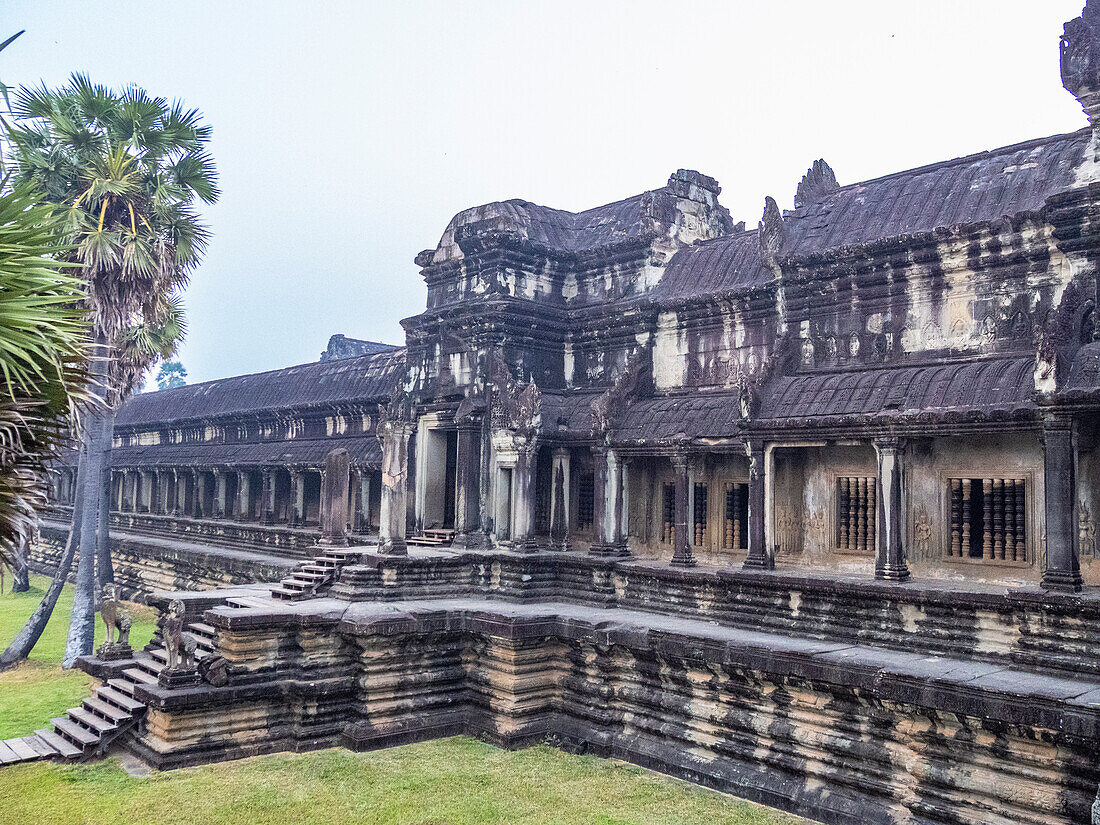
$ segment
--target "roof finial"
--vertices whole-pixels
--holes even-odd
[[[787,238],[787,231],[782,214],[776,202],[770,195],[765,198],[765,207],[763,215],[758,227],[758,235],[761,251],[765,259],[774,260],[782,250]]]
[[[1100,0],[1088,0],[1080,16],[1066,23],[1060,44],[1060,67],[1063,86],[1079,100],[1092,126],[1096,126],[1100,117]]]
[[[798,185],[795,198],[795,207],[800,208],[820,200],[827,195],[839,189],[839,185],[833,170],[823,158],[814,161]]]

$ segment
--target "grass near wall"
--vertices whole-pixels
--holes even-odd
[[[0,805],[6,822],[99,824],[154,823],[158,825],[282,825],[287,822],[305,825],[512,825],[795,825],[799,819],[616,762],[566,754],[546,745],[510,753],[465,736],[362,754],[335,748],[301,755],[280,754],[138,777],[127,774],[115,758],[79,766],[36,763],[0,768]],[[80,701],[92,687],[92,680],[79,672],[62,672],[59,667],[73,597],[68,587],[31,661],[0,675],[0,738],[29,734]],[[34,576],[30,594],[0,594],[0,644],[6,645],[36,606],[48,581]],[[144,646],[153,631],[153,611],[135,607],[134,648]]]
[[[28,735],[38,729],[49,726],[50,719],[79,704],[89,693],[94,680],[79,670],[62,671],[59,664],[64,651],[73,597],[73,588],[67,585],[64,589],[49,623],[27,662],[0,674],[0,739]],[[49,583],[48,577],[32,575],[29,592],[13,594],[7,591],[0,596],[0,646],[6,647],[38,605]],[[145,647],[155,630],[155,610],[133,604],[130,608],[134,621],[131,631],[131,644],[136,650]],[[96,645],[103,641],[104,629],[97,615]]]

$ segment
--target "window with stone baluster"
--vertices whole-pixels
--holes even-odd
[[[581,472],[578,479],[578,514],[577,525],[580,530],[592,529],[594,516],[594,474],[590,472]]]
[[[836,508],[835,531],[837,552],[853,554],[873,554],[876,546],[876,531],[877,479],[873,476],[838,476],[836,482]]]
[[[1027,563],[1027,479],[1022,477],[992,477],[974,478],[952,477],[948,479],[950,531],[946,543],[946,554],[948,559],[1013,563]]]
[[[709,489],[707,484],[696,483],[694,487],[693,530],[692,544],[696,546],[706,545],[708,533],[708,495]]]
[[[673,544],[674,540],[675,514],[675,483],[662,483],[662,502],[661,543],[668,544]]]
[[[723,548],[729,550],[740,549],[747,549],[748,543],[748,483],[727,483],[725,490],[723,536]]]

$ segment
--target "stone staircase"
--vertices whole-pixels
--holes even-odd
[[[274,598],[287,601],[295,601],[314,597],[333,583],[340,568],[348,564],[359,562],[366,549],[362,547],[328,547],[319,555],[297,567],[271,591]]]
[[[121,671],[98,687],[93,695],[83,701],[80,707],[68,709],[65,716],[51,719],[52,729],[39,729],[32,735],[0,741],[0,766],[43,759],[72,762],[103,755],[115,739],[135,726],[144,715],[147,706],[135,697],[135,688],[140,684],[155,685],[167,661],[167,651],[162,647],[151,647],[120,663]],[[200,622],[188,624],[188,631],[197,641],[196,657],[200,659],[213,652],[215,629]]]
[[[426,529],[420,534],[406,538],[406,544],[410,546],[427,547],[444,547],[452,545],[455,535],[455,531],[450,529]]]

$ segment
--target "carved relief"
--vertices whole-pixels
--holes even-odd
[[[792,508],[778,507],[775,514],[776,542],[777,552],[782,555],[793,555],[801,553],[801,541],[803,530],[803,521]]]
[[[915,558],[931,558],[931,545],[933,530],[931,519],[925,505],[921,503],[914,513],[912,542],[913,554]]]
[[[1080,508],[1078,523],[1080,552],[1082,559],[1086,557],[1092,559],[1096,557],[1096,529],[1091,514],[1090,508],[1083,503]]]

